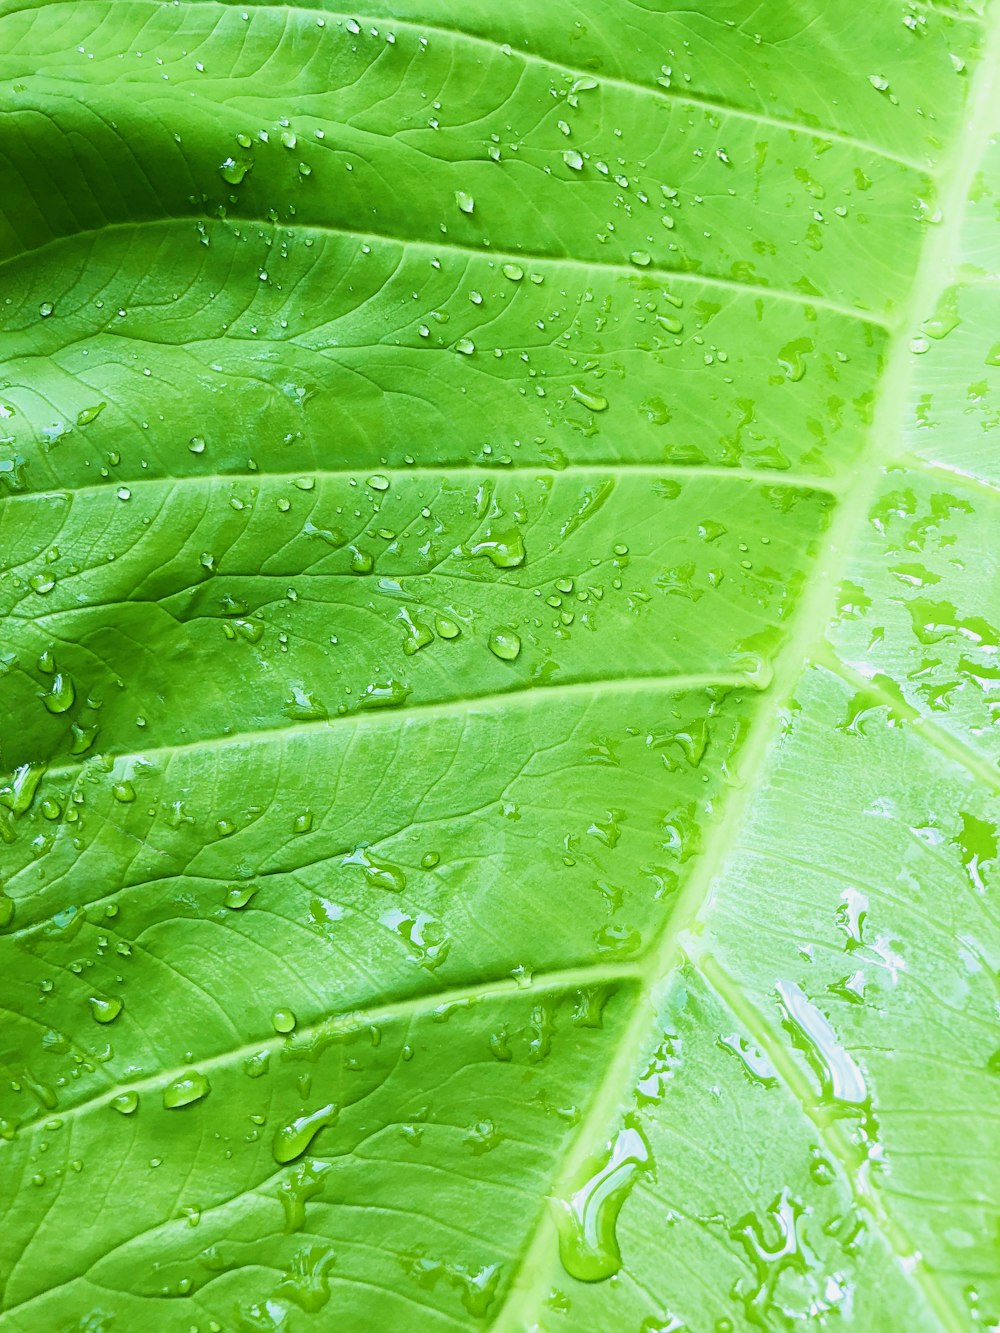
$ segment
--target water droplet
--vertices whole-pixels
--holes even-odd
[[[358,709],[370,709],[402,706],[411,692],[409,687],[394,679],[383,682],[373,682],[366,687],[359,699],[358,704]]]
[[[227,157],[219,167],[219,173],[226,182],[233,185],[239,185],[251,170],[253,165],[252,160],[242,160],[238,161],[231,157]]]
[[[292,1169],[281,1182],[278,1193],[285,1215],[285,1234],[292,1234],[302,1229],[305,1223],[305,1206],[307,1202],[321,1192],[323,1187],[323,1179],[331,1169],[328,1165],[313,1161],[301,1163]]]
[[[99,1023],[108,1024],[114,1021],[121,1013],[124,1007],[122,999],[116,997],[108,998],[92,996],[89,1001],[93,1018]]]
[[[467,215],[471,215],[475,208],[475,200],[471,195],[463,191],[455,191],[455,200],[460,210]]]
[[[748,1078],[751,1082],[760,1086],[771,1087],[776,1085],[777,1077],[771,1063],[758,1047],[737,1033],[732,1033],[718,1037],[718,1045],[734,1054],[740,1062]]]
[[[390,481],[386,476],[379,474],[375,474],[367,478],[366,484],[372,489],[380,492],[384,492],[388,490],[390,486]]]
[[[194,454],[200,454],[204,452],[206,447],[206,442],[204,438],[200,436],[195,436],[190,439],[188,450]]]
[[[559,1254],[567,1274],[581,1281],[594,1282],[610,1278],[619,1271],[622,1261],[616,1233],[617,1218],[640,1170],[647,1169],[651,1154],[647,1142],[638,1128],[627,1125],[616,1135],[606,1159],[568,1199],[558,1201]]]
[[[290,1010],[281,1008],[276,1010],[272,1013],[271,1020],[272,1026],[277,1033],[284,1034],[291,1033],[295,1029],[297,1022],[295,1014]]]
[[[652,257],[648,252],[637,250],[630,253],[629,258],[632,264],[641,267],[648,267],[652,262]]]
[[[132,1115],[139,1106],[139,1096],[137,1092],[130,1090],[114,1096],[109,1103],[110,1107],[123,1115]]]
[[[567,166],[576,171],[581,171],[584,165],[584,160],[581,154],[576,150],[570,149],[563,152],[563,159]]]
[[[465,336],[456,341],[455,346],[455,351],[463,355],[472,355],[475,351],[475,345],[473,341]]]
[[[210,1085],[206,1076],[198,1071],[192,1070],[184,1073],[168,1084],[163,1090],[163,1105],[165,1109],[178,1109],[204,1098],[210,1092]]]
[[[491,652],[498,658],[504,661],[514,661],[518,656],[521,650],[521,639],[512,628],[500,626],[493,630],[488,639],[488,646]]]
[[[519,264],[507,262],[503,264],[501,270],[505,277],[514,282],[519,282],[523,279],[524,273],[523,269]]]
[[[40,303],[39,310],[39,314],[41,318],[49,318],[54,312],[54,306],[52,302],[47,301]]]
[[[359,866],[363,869],[365,880],[372,887],[393,892],[401,892],[406,886],[405,874],[401,869],[382,860],[373,859],[365,848],[359,848],[343,859],[343,864]]]
[[[605,396],[592,393],[574,384],[570,388],[570,397],[579,402],[590,411],[601,412],[607,410],[609,403]]]
[[[868,1091],[861,1070],[847,1051],[841,1046],[831,1025],[825,1016],[805,995],[799,986],[792,982],[779,982],[776,989],[784,1015],[785,1024],[799,1049],[805,1053],[821,1082],[824,1096],[845,1104],[863,1106],[868,1102]]]
[[[71,707],[75,699],[75,689],[71,677],[60,672],[54,675],[50,689],[43,697],[43,703],[49,712],[56,715],[64,713]]]
[[[95,405],[82,409],[78,414],[76,423],[79,428],[88,425],[94,421],[106,407],[107,403],[103,401]]]
[[[256,886],[234,886],[228,890],[224,900],[224,905],[231,910],[241,910],[251,902],[258,890]]]
[[[461,631],[459,626],[453,620],[438,615],[435,619],[435,630],[440,637],[447,640],[455,639],[460,635]]]
[[[405,655],[412,656],[420,650],[433,642],[434,636],[429,627],[421,622],[414,619],[405,607],[399,611],[399,618],[406,628],[406,635],[403,641],[403,651]]]
[[[522,535],[518,530],[512,529],[502,533],[488,532],[483,540],[469,546],[470,556],[483,555],[495,566],[502,569],[518,567],[524,563],[526,554]]]
[[[311,1113],[294,1118],[275,1133],[272,1148],[273,1157],[277,1163],[283,1165],[291,1162],[304,1154],[320,1131],[335,1124],[340,1113],[333,1103],[326,1105]]]
[[[112,785],[112,794],[115,800],[121,803],[126,804],[134,802],[136,798],[136,793],[132,783],[128,780]]]

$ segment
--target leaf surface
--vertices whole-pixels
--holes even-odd
[[[0,552],[0,1003],[0,1328],[6,1330],[643,1329],[834,1326],[954,1331],[996,1321],[996,1080],[997,588],[1000,36],[981,6],[630,3],[371,4],[367,11],[212,0],[0,2]]]

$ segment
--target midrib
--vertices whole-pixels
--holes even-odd
[[[834,612],[837,586],[879,486],[884,468],[903,456],[902,424],[913,368],[910,340],[953,278],[953,258],[962,227],[963,207],[990,134],[1000,123],[1000,0],[987,13],[989,29],[955,156],[940,181],[938,196],[943,224],[928,229],[909,299],[893,332],[867,447],[858,463],[855,482],[845,490],[784,645],[776,657],[773,681],[762,699],[745,748],[741,770],[749,778],[733,796],[708,850],[680,895],[673,913],[650,952],[633,1018],[552,1186],[557,1196],[574,1187],[587,1162],[607,1138],[624,1109],[620,1089],[632,1086],[637,1063],[651,1033],[654,995],[681,961],[683,938],[702,911],[712,887],[726,865],[757,796],[783,712],[814,655],[830,651],[824,635]],[[546,1207],[527,1243],[519,1270],[512,1276],[508,1297],[492,1326],[494,1333],[522,1333],[541,1298],[529,1281],[519,1284],[521,1276],[546,1278],[556,1269],[558,1241]],[[734,979],[726,976],[724,989],[740,1007],[740,1017],[748,1032],[772,1058],[783,1083],[807,1116],[807,1089],[789,1052],[778,1051],[769,1026]],[[961,1333],[966,1324],[931,1271],[911,1263],[902,1267],[948,1333]],[[914,1253],[904,1227],[871,1209],[886,1246],[900,1260]],[[831,1152],[843,1163],[839,1144],[830,1143]]]

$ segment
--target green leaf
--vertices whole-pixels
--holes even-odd
[[[331,7],[190,0],[0,0],[0,552],[0,1061],[0,1327],[5,1333],[350,1329],[642,1330],[831,1327],[952,1331],[997,1323],[996,961],[998,593],[996,448],[1000,363],[1000,26],[980,5],[715,3],[374,1],[356,20]]]

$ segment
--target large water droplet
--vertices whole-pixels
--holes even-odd
[[[606,1160],[568,1199],[559,1201],[558,1221],[560,1258],[567,1273],[580,1281],[595,1282],[612,1277],[619,1271],[622,1261],[616,1233],[617,1218],[640,1170],[645,1169],[650,1160],[650,1149],[640,1130],[634,1126],[626,1126],[615,1137]]]
[[[514,661],[518,656],[521,650],[521,639],[510,627],[496,627],[489,636],[488,645],[491,652],[498,658],[504,661]]]
[[[123,1010],[123,1002],[119,997],[104,998],[106,997],[91,996],[89,1001],[93,1018],[99,1023],[106,1024],[113,1022]]]
[[[186,1072],[175,1079],[163,1089],[163,1106],[167,1109],[177,1109],[204,1098],[210,1092],[210,1085],[206,1076],[199,1071],[186,1071]]]
[[[276,1132],[272,1146],[272,1151],[275,1161],[281,1164],[290,1163],[305,1153],[316,1136],[322,1129],[335,1124],[340,1111],[334,1104],[330,1103],[311,1113],[302,1115],[293,1119]]]
[[[493,565],[499,568],[513,568],[524,564],[526,554],[522,535],[516,528],[498,533],[489,531],[484,539],[469,546],[469,553],[474,556],[479,555],[487,557]]]
[[[806,1055],[821,1081],[825,1098],[855,1106],[864,1106],[868,1100],[868,1092],[862,1072],[848,1052],[841,1046],[829,1021],[794,982],[779,982],[776,989],[785,1017],[785,1023],[795,1043]]]

